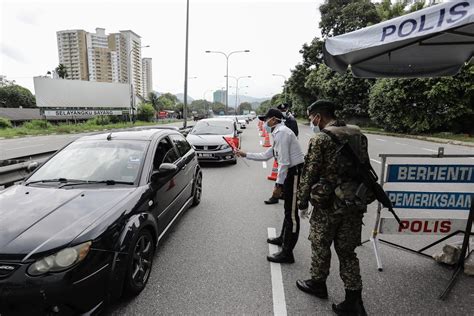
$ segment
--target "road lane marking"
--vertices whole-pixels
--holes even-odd
[[[405,146],[408,144],[397,142],[394,143],[396,144]]]
[[[20,147],[10,148],[5,150],[5,151],[9,151],[14,150],[27,148],[36,147],[44,146],[44,144],[35,144],[37,145],[32,145]]]
[[[421,147],[421,149],[432,152],[437,152],[439,151],[427,148]]]
[[[264,160],[262,163],[263,168],[266,169],[267,168],[267,164]]]
[[[263,144],[262,140],[259,141],[260,145],[264,145]]]
[[[381,164],[381,161],[379,161],[375,159],[370,158],[370,160],[376,163]]]
[[[273,306],[273,314],[277,316],[286,316],[287,314],[286,302],[285,297],[282,277],[281,266],[279,263],[270,262],[271,274],[272,284]],[[269,226],[268,231],[268,238],[276,238],[276,229]],[[275,253],[279,251],[279,247],[275,245],[269,244],[269,253],[271,254]]]
[[[388,141],[383,139],[378,138],[376,138],[376,140],[384,142]]]

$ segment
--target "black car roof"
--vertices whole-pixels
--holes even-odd
[[[135,127],[137,128],[126,129],[128,130],[113,131],[81,137],[79,140],[106,140],[110,134],[112,139],[121,140],[142,140],[144,141],[151,140],[155,137],[171,134],[179,134],[178,128],[170,127],[171,128],[165,127],[166,128],[158,127]]]

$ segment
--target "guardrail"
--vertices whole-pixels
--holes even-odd
[[[40,163],[39,164],[43,162],[57,151],[48,151],[26,156],[18,157],[11,159],[4,160],[0,160],[0,189],[10,186],[19,181],[25,178],[29,173],[27,166],[34,162]]]

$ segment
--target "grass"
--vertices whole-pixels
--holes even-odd
[[[406,137],[426,139],[435,138],[447,140],[457,141],[470,143],[474,143],[474,137],[467,134],[457,134],[449,133],[443,132],[445,133],[423,134],[408,134],[389,132],[385,131],[381,128],[373,127],[363,127],[362,130],[367,133],[379,134],[384,135],[402,137]]]
[[[143,126],[172,123],[179,120],[161,120],[157,122],[151,122],[137,121],[133,124],[129,122],[123,122],[105,125],[98,125],[88,122],[73,124],[61,124],[48,126],[47,128],[33,127],[28,128],[23,126],[17,127],[0,129],[0,137],[7,138],[26,136],[28,136],[58,134],[72,134],[102,130],[126,128],[137,126]]]

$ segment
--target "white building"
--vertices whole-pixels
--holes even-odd
[[[127,54],[127,67],[129,67],[128,72],[129,75],[126,77],[131,77],[131,81],[134,90],[137,95],[143,96],[142,86],[143,82],[142,77],[143,76],[142,71],[141,45],[141,37],[137,34],[130,30],[119,31],[122,36],[125,42],[125,47]]]
[[[88,80],[88,65],[87,56],[86,33],[84,30],[66,30],[57,32],[57,40],[59,63],[64,65],[67,71],[66,79],[81,80]]]
[[[90,81],[107,82],[112,82],[112,68],[111,51],[108,44],[108,37],[105,33],[105,28],[96,28],[96,33],[86,33],[86,40],[88,60],[89,78]]]
[[[153,91],[152,72],[152,58],[142,58],[142,73],[143,85],[142,89],[143,93],[143,97],[147,100],[149,93]]]

